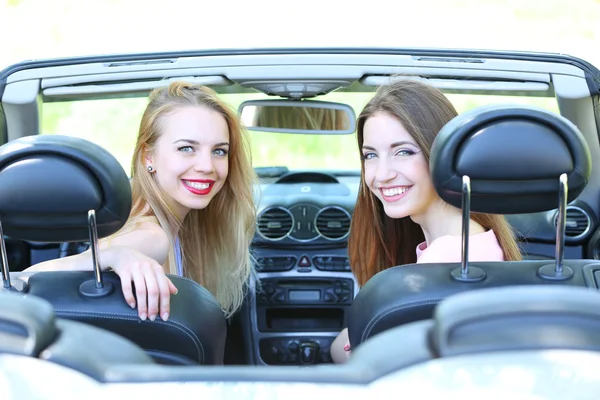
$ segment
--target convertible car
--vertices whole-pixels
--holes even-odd
[[[86,396],[125,398],[151,396],[257,399],[401,397],[490,398],[540,399],[596,398],[600,383],[600,166],[600,71],[586,61],[561,54],[435,49],[308,48],[304,49],[259,49],[133,54],[27,61],[0,70],[0,227],[3,289],[0,293],[0,377],[3,399],[32,398],[65,399]],[[211,294],[192,280],[172,276],[180,293],[172,299],[170,320],[142,321],[123,299],[118,277],[91,264],[88,272],[22,272],[32,264],[97,248],[97,240],[118,230],[127,219],[131,207],[130,162],[139,122],[150,91],[177,79],[210,86],[239,113],[251,136],[253,162],[261,182],[256,189],[257,225],[252,247],[256,267],[243,308],[226,320]],[[397,79],[417,79],[444,90],[460,114],[438,134],[429,164],[436,189],[442,198],[467,213],[476,211],[505,214],[518,235],[524,260],[512,262],[473,262],[403,265],[385,269],[360,288],[351,270],[346,246],[360,180],[360,159],[355,137],[356,117],[378,87]],[[347,326],[353,350],[348,363],[334,365],[330,353],[331,341]]]

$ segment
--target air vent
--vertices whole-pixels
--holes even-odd
[[[575,206],[568,206],[566,210],[566,221],[565,236],[572,238],[580,238],[587,234],[591,227],[591,219],[587,212],[580,208]],[[558,213],[555,218],[555,225],[557,223]]]
[[[319,234],[326,239],[337,240],[344,238],[348,235],[350,229],[351,217],[349,213],[343,208],[335,206],[330,206],[322,209],[318,212],[315,218],[315,226]]]
[[[288,236],[292,229],[294,223],[292,214],[286,209],[282,207],[272,207],[263,211],[258,218],[258,224],[257,229],[259,234],[264,238],[272,241],[281,240]]]

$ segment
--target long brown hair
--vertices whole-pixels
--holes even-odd
[[[247,135],[236,113],[217,97],[216,92],[209,88],[184,82],[173,82],[169,86],[156,89],[149,95],[149,102],[142,118],[132,161],[132,209],[130,217],[126,224],[116,235],[134,230],[140,222],[156,218],[172,243],[166,267],[173,274],[178,274],[175,260],[173,232],[178,231],[182,256],[184,275],[201,284],[214,294],[227,316],[234,312],[241,306],[252,269],[249,248],[255,229],[256,210],[252,190],[256,177],[252,165]],[[144,152],[153,149],[161,133],[161,119],[177,108],[190,106],[205,107],[221,114],[227,123],[229,132],[229,172],[223,188],[217,193],[206,208],[189,212],[183,221],[179,220],[168,206],[165,196],[151,174],[147,173],[144,163]]]
[[[416,246],[425,240],[422,228],[408,217],[396,219],[388,217],[385,213],[382,204],[366,185],[365,178],[364,160],[361,160],[361,181],[352,220],[348,244],[350,263],[353,272],[361,286],[377,273],[392,266],[416,263]],[[398,119],[416,142],[428,163],[433,141],[443,126],[457,115],[455,108],[443,93],[432,86],[411,79],[398,79],[392,81],[389,85],[381,86],[360,114],[357,121],[357,134],[358,150],[361,151],[364,137],[363,131],[366,120],[378,112],[384,112]],[[472,213],[470,218],[487,230],[493,230],[503,251],[505,260],[509,261],[521,259],[521,254],[511,227],[503,215]]]

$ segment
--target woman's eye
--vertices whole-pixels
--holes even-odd
[[[363,158],[366,160],[370,159],[376,156],[376,154],[372,152],[368,152],[368,153],[363,154]]]
[[[226,156],[228,153],[228,151],[224,149],[215,149],[212,153],[218,156]]]
[[[408,149],[401,149],[396,152],[396,155],[403,156],[407,156],[414,155],[415,153],[415,151]]]
[[[192,146],[183,146],[178,148],[178,151],[186,153],[193,152],[194,150]]]

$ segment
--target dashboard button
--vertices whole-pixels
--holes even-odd
[[[288,346],[288,350],[292,353],[297,353],[299,349],[299,342],[294,340],[293,340],[289,342]]]
[[[306,256],[305,255],[301,257],[299,262],[298,265],[300,267],[310,267],[311,265],[310,259]]]
[[[285,300],[285,293],[281,292],[274,296],[274,300],[277,302],[284,302]]]

